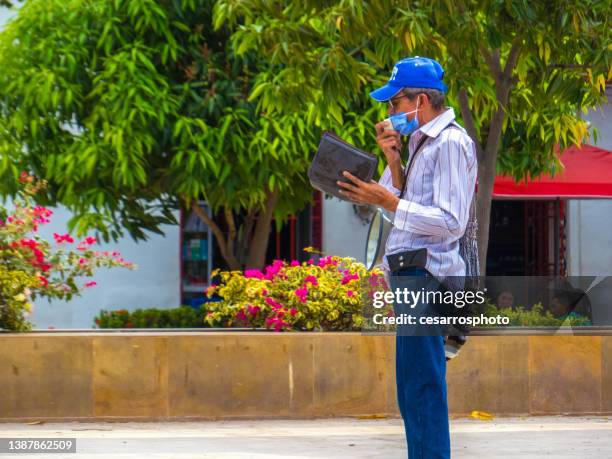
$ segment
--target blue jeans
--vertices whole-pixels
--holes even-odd
[[[396,379],[398,404],[404,423],[408,449],[408,458],[413,459],[450,459],[450,442],[448,412],[446,378],[446,364],[443,336],[404,336],[397,333],[396,340]],[[390,276],[391,286],[393,290],[402,284],[400,276],[429,276],[428,272],[421,268],[408,268]]]

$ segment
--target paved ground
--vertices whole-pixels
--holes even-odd
[[[47,458],[155,458],[276,459],[280,458],[303,459],[339,458],[402,459],[406,457],[402,422],[397,419],[370,420],[348,419],[333,419],[329,420],[301,421],[265,420],[253,421],[123,423],[48,423],[37,425],[0,423],[0,439],[10,437],[77,437],[77,454],[28,455],[0,454],[0,457]],[[500,418],[489,422],[465,419],[452,421],[453,458],[477,458],[482,459],[505,458],[612,458],[612,419],[604,418],[535,417],[531,418]]]

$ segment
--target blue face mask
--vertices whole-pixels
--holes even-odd
[[[416,114],[419,109],[419,99],[417,99],[416,109],[410,112],[400,112],[386,119],[392,124],[394,130],[398,131],[403,137],[410,134],[419,128],[419,123],[418,118]],[[416,113],[412,120],[408,120],[407,114],[408,115],[414,113]]]

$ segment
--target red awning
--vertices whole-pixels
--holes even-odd
[[[497,176],[494,183],[493,198],[531,199],[558,198],[612,198],[612,152],[590,145],[582,145],[582,147],[570,147],[561,154],[561,161],[565,167],[564,171],[557,173],[553,178],[549,175],[543,175],[536,179],[526,182],[515,183],[511,177],[503,176]]]

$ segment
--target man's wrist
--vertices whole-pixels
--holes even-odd
[[[401,158],[398,157],[398,158],[388,162],[390,169],[399,169],[401,170],[403,168]]]
[[[396,210],[398,206],[400,199],[400,198],[390,193],[389,194],[381,206],[382,207],[387,210],[394,213]]]

